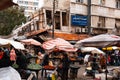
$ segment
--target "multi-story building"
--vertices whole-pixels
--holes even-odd
[[[60,31],[70,33],[76,33],[80,35],[82,35],[84,33],[89,33],[94,35],[104,33],[111,33],[113,32],[117,34],[118,36],[120,29],[120,14],[119,16],[120,10],[120,0],[44,0],[43,3],[44,3],[42,7],[38,12],[39,13],[35,13],[34,16],[33,21],[35,17],[37,17],[39,21],[37,28],[33,28],[38,30],[42,28],[42,29],[47,28],[51,28],[51,26],[53,26],[52,20],[53,22],[53,14],[54,16],[55,22],[54,27],[55,31]],[[53,8],[53,1],[55,1],[55,5]],[[53,13],[54,9],[56,11]],[[28,29],[27,27],[26,29]]]
[[[17,4],[25,9],[24,13],[26,17],[30,16],[31,15],[37,10],[41,7],[42,3],[41,1],[43,0],[17,0]]]

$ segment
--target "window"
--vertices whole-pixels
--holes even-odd
[[[28,2],[27,1],[23,2],[27,5],[28,5]]]
[[[67,18],[68,20],[67,13],[66,12],[62,12],[62,25],[64,26],[68,26],[68,23],[67,20],[68,22]]]
[[[99,0],[100,5],[105,5],[105,0]]]
[[[83,3],[83,0],[76,0],[76,2]]]
[[[115,22],[115,27],[120,29],[120,19],[116,19]]]
[[[116,8],[120,8],[120,0],[116,0]]]
[[[99,17],[98,26],[99,27],[105,27],[105,17]]]
[[[36,6],[38,6],[38,2],[36,2],[32,3]]]
[[[47,22],[47,25],[51,26],[52,24],[52,12],[50,10],[46,10],[46,16],[47,20],[46,18]]]

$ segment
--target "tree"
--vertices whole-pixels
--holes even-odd
[[[17,25],[20,25],[26,21],[26,17],[24,16],[24,12],[23,8],[21,8],[17,6],[13,6],[9,8],[4,10],[0,11],[0,35],[8,35],[12,32],[13,28]]]

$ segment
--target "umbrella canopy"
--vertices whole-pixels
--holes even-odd
[[[33,39],[27,39],[23,40],[19,40],[22,42],[28,45],[32,45],[41,46],[41,43]]]
[[[92,46],[93,47],[104,47],[113,45],[118,43],[119,41],[120,43],[120,37],[113,34],[102,34],[100,35],[99,35],[91,37],[78,41],[75,45],[75,47],[87,46],[88,47]]]
[[[43,48],[48,50],[52,49],[57,48],[61,50],[68,51],[77,51],[77,48],[73,48],[75,47],[67,41],[63,39],[59,38],[55,38],[57,39],[54,39],[44,42],[42,46]]]
[[[98,49],[99,48],[91,47],[82,47],[81,50],[83,52],[90,52],[94,54],[94,53],[99,54],[105,54],[103,51]]]
[[[9,45],[9,44],[13,46],[13,47],[17,49],[21,49],[24,50],[25,49],[23,44],[22,44],[19,42],[7,39],[1,39],[0,37],[0,46]]]

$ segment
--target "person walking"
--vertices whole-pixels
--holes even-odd
[[[49,50],[46,50],[44,54],[43,59],[40,65],[43,67],[41,71],[41,76],[43,79],[43,74],[45,71],[45,78],[46,76],[47,75],[45,69],[44,71],[44,66],[48,66],[49,64],[49,59],[50,53],[53,51]]]
[[[105,69],[106,67],[106,60],[105,56],[101,55],[100,56],[100,61],[99,59],[101,69]]]
[[[61,57],[60,65],[57,71],[59,71],[57,72],[61,74],[61,79],[64,80],[68,80],[68,73],[70,62],[70,61],[66,52],[64,51],[62,51],[61,54],[62,54]]]

